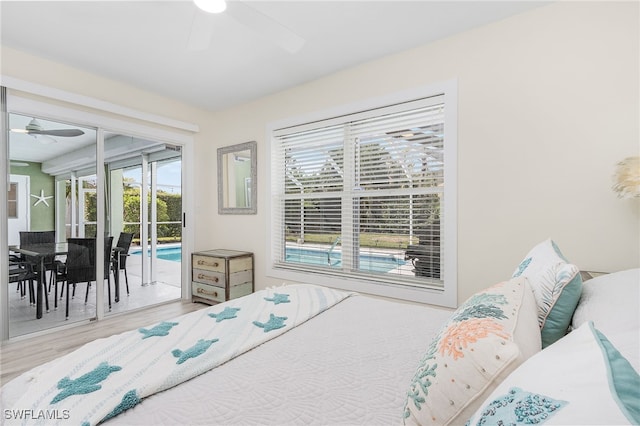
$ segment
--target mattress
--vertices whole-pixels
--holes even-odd
[[[423,352],[450,314],[447,310],[388,301],[360,295],[351,297],[295,328],[210,371],[173,388],[144,399],[140,404],[105,423],[110,425],[189,424],[225,425],[264,424],[278,425],[347,424],[387,425],[400,423],[408,387]]]

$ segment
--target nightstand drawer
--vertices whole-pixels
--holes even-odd
[[[237,258],[229,260],[229,272],[232,273],[239,272],[237,271],[252,270],[253,268],[253,261],[252,257],[244,257],[242,258]]]
[[[194,297],[202,298],[217,302],[225,302],[226,298],[225,288],[222,288],[204,284],[197,282],[192,282],[192,293]]]
[[[193,269],[192,274],[192,281],[202,283],[219,287],[225,287],[225,274],[223,273],[204,270],[198,269]]]
[[[225,273],[225,259],[207,256],[196,255],[194,253],[192,263],[193,261],[193,268],[201,269],[205,270],[221,272]]]
[[[229,281],[229,285],[233,287],[245,283],[251,283],[253,280],[253,270],[246,270],[244,271],[237,272],[230,274]]]
[[[246,282],[248,283],[241,284],[230,288],[230,292],[229,299],[233,299],[241,297],[252,293],[253,291],[253,283],[251,282]]]

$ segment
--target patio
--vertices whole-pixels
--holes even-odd
[[[79,320],[85,320],[95,317],[96,308],[95,303],[95,283],[91,286],[87,304],[84,303],[86,284],[78,284],[75,298],[70,299],[70,305],[69,320],[65,320],[65,298],[58,299],[58,308],[54,310],[53,291],[49,294],[50,311],[43,314],[43,319],[35,319],[35,307],[29,305],[28,294],[26,298],[22,299],[16,289],[16,284],[11,284],[9,291],[9,310],[10,338],[69,324]],[[112,310],[108,312],[108,307],[105,307],[106,317],[181,298],[180,280],[181,274],[181,262],[157,259],[157,282],[142,287],[141,266],[141,255],[131,255],[127,261],[130,294],[127,297],[124,275],[122,271],[120,277],[120,287],[121,297],[118,303],[112,302]],[[112,277],[112,299],[113,297],[113,275]],[[105,284],[105,302],[107,297]]]

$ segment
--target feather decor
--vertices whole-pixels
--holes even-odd
[[[635,156],[633,157],[628,157],[617,164],[614,176],[614,183],[612,188],[617,194],[619,198],[631,198],[640,197],[640,156]]]

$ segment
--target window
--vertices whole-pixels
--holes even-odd
[[[10,182],[9,187],[7,194],[8,218],[13,219],[18,218],[18,202],[17,198],[18,194],[18,183]]]
[[[271,230],[270,241],[272,257],[270,264],[271,275],[388,296],[455,306],[455,203],[446,204],[448,197],[455,199],[455,178],[449,181],[455,162],[455,118],[448,123],[450,105],[445,93],[375,108],[369,108],[332,118],[283,127],[274,127],[271,133],[272,169]]]

